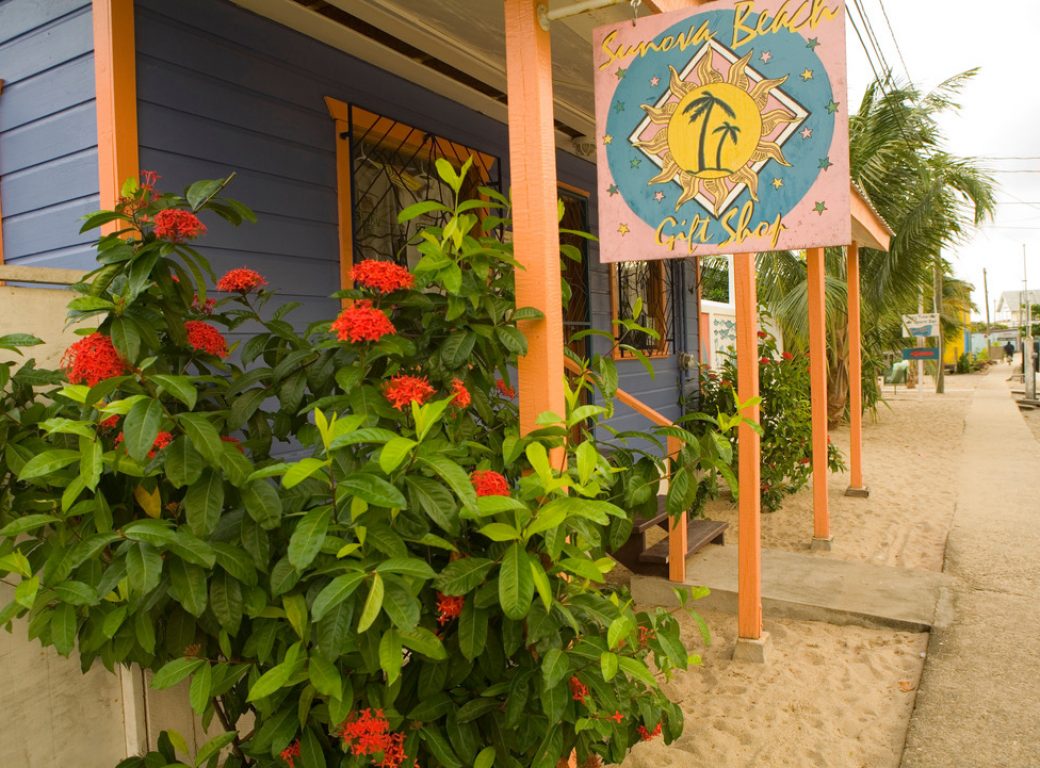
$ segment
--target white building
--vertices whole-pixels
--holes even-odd
[[[1028,291],[1006,291],[1001,293],[996,306],[994,322],[1015,326],[1023,325],[1025,316],[1024,309],[1027,303],[1031,305],[1040,304],[1040,290],[1030,290]]]

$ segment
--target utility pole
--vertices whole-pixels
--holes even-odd
[[[936,314],[939,321],[936,328],[937,336],[938,356],[935,389],[936,394],[944,394],[944,368],[943,331],[941,321],[943,281],[943,268],[941,255],[937,255],[934,265],[933,272],[934,291],[933,310]]]
[[[1025,400],[1036,400],[1036,373],[1034,369],[1033,358],[1032,314],[1030,298],[1028,290],[1027,272],[1026,246],[1023,242],[1023,288],[1026,328],[1023,349],[1023,368],[1025,391]]]
[[[987,272],[985,266],[983,269],[984,295],[985,305],[985,322],[986,322],[984,335],[985,347],[988,359],[990,347],[990,309],[988,295],[988,291]]]

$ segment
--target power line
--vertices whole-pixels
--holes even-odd
[[[914,82],[910,74],[893,29],[892,25],[886,10],[883,0],[878,0],[878,3],[881,8],[883,15],[899,59],[902,64],[905,73],[909,82]]]
[[[891,79],[891,68],[882,50],[870,19],[866,12],[861,0],[853,0],[856,7],[868,38],[882,67],[885,72],[888,79]]]

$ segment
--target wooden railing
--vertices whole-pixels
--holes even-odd
[[[681,583],[685,581],[688,534],[687,516],[684,510],[678,521],[669,514],[668,523],[669,555],[668,561],[669,581]],[[659,426],[673,426],[674,422],[629,393],[619,387],[615,392],[615,399],[624,404],[651,422]],[[681,449],[681,441],[669,435],[667,439],[667,455],[669,467]],[[571,374],[580,375],[584,370],[570,358],[564,357],[564,366]]]

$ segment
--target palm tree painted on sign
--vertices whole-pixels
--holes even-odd
[[[716,153],[716,169],[725,171],[730,174],[732,171],[722,168],[722,152],[727,139],[736,146],[738,138],[741,129],[736,125],[728,121],[725,121],[712,132],[720,135]]]
[[[713,111],[717,106],[731,118],[735,118],[736,114],[732,107],[724,101],[706,89],[703,94],[689,103],[683,109],[683,113],[688,115],[690,124],[694,123],[699,119],[703,119],[698,144],[698,162],[700,171],[706,170],[705,165],[705,145],[709,122]]]

